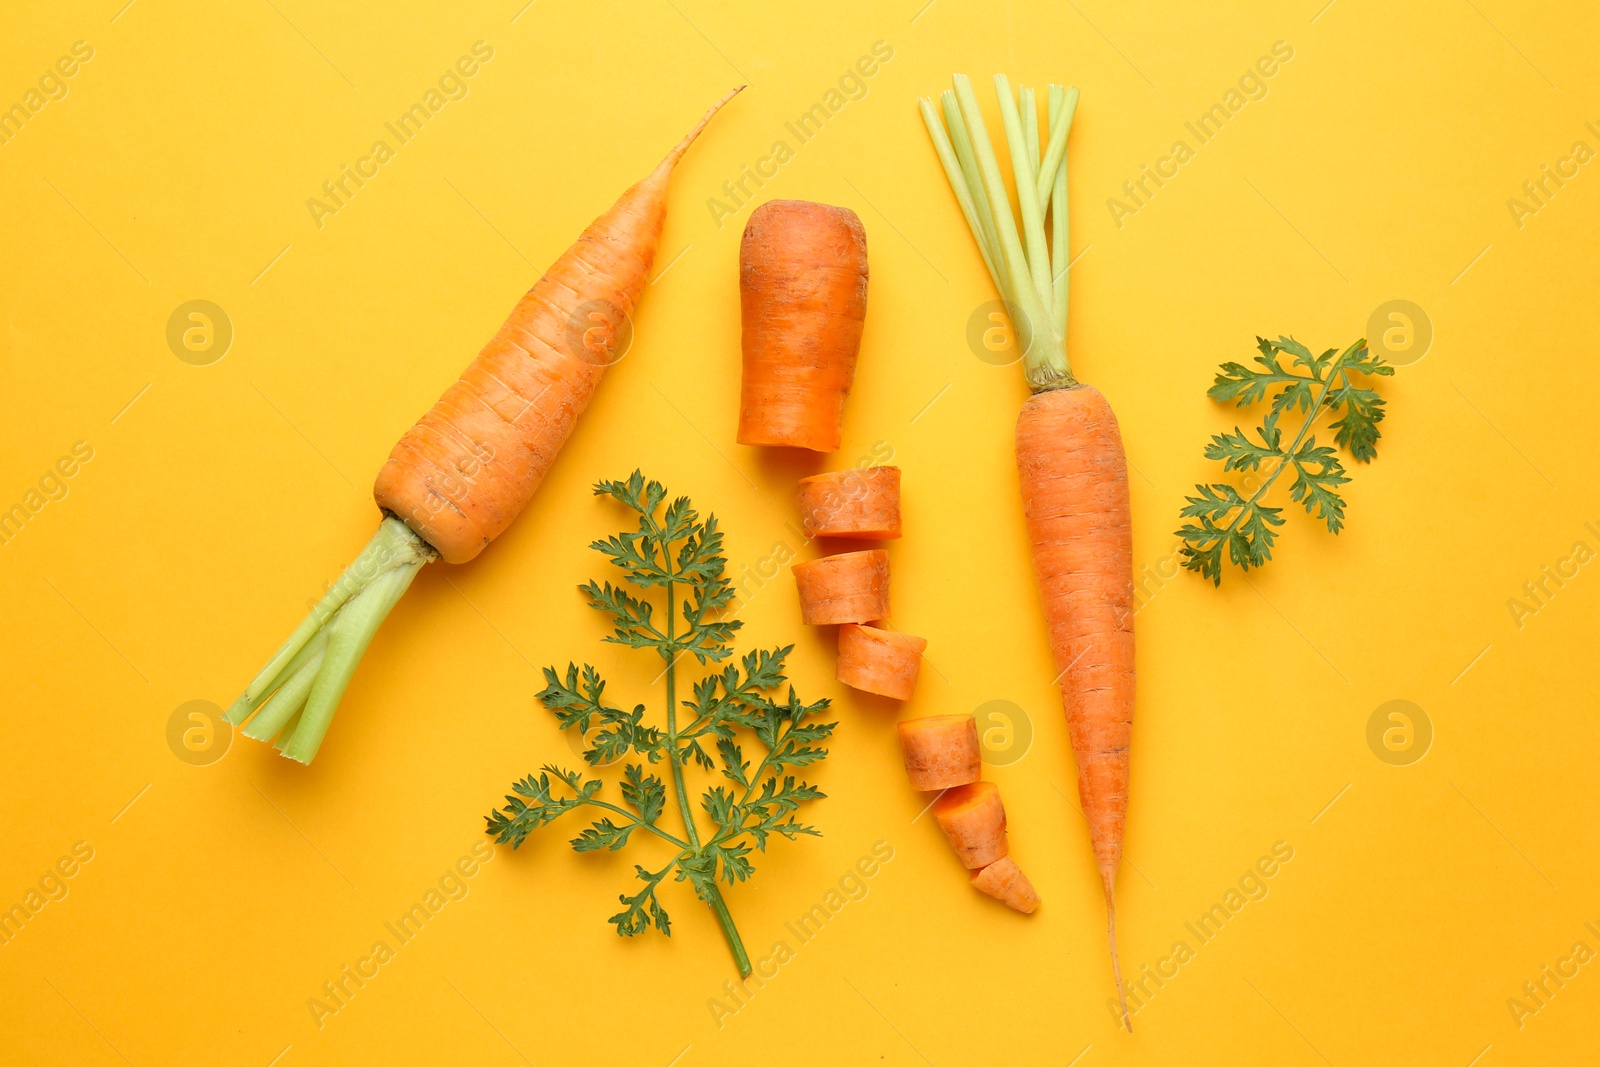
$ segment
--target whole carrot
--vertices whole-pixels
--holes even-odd
[[[1021,89],[1020,105],[1004,75],[995,77],[1021,219],[1020,230],[969,79],[956,74],[954,91],[942,94],[943,122],[929,99],[920,101],[921,111],[958,202],[1025,347],[1023,368],[1032,395],[1023,406],[1016,428],[1016,457],[1030,544],[1079,775],[1079,791],[1108,910],[1108,937],[1124,1025],[1131,1029],[1116,951],[1114,891],[1127,811],[1134,687],[1130,510],[1126,459],[1116,419],[1103,395],[1073,378],[1066,354],[1068,238],[1066,143],[1079,93],[1051,85],[1048,96],[1048,139],[1040,145],[1037,103],[1031,89]]]
[[[255,739],[275,742],[284,755],[307,764],[316,755],[340,700],[370,640],[423,564],[440,557],[451,564],[468,562],[510,525],[537,489],[591,398],[647,281],[665,217],[667,187],[675,165],[717,111],[743,86],[716,103],[648,176],[626,191],[613,207],[596,219],[517,304],[499,331],[442,397],[399,441],[378,474],[374,496],[384,516],[373,539],[229,709],[226,717]]]

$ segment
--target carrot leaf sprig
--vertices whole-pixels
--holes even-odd
[[[602,798],[603,780],[549,764],[513,785],[503,807],[487,815],[487,832],[499,842],[518,848],[529,833],[580,807],[605,812],[569,843],[578,852],[621,849],[640,832],[667,845],[652,866],[635,865],[638,891],[618,896],[625,908],[608,919],[624,937],[655,929],[670,936],[671,921],[656,891],[666,878],[688,883],[716,915],[743,977],[752,967],[718,885],[745,882],[754,873],[753,853],[764,852],[772,837],[818,836],[818,830],[795,817],[801,805],[826,795],[792,773],[821,760],[836,724],[813,721],[830,701],[805,704],[786,683],[784,663],[793,646],[752,651],[692,684],[692,699],[677,699],[678,666],[690,655],[703,666],[728,661],[741,621],[719,618],[735,596],[727,576],[722,536],[714,515],[701,519],[685,496],[667,503],[667,489],[635,471],[626,481],[601,481],[594,493],[611,497],[639,515],[638,528],[591,544],[624,573],[626,583],[588,582],[579,587],[592,607],[608,616],[614,631],[602,640],[656,652],[665,665],[666,710],[664,727],[645,723],[645,704],[626,710],[606,702],[606,683],[592,665],[544,669],[545,687],[536,695],[564,730],[576,730],[587,742],[582,758],[595,769],[635,756],[640,760],[624,766],[620,806]],[[705,835],[689,802],[686,777],[691,765],[725,780],[703,790],[699,806],[712,827]],[[662,823],[669,797],[667,782],[646,768],[665,761],[681,832]],[[652,593],[665,603],[659,619]]]
[[[1191,520],[1178,530],[1185,567],[1220,585],[1224,549],[1230,561],[1245,571],[1270,561],[1284,509],[1264,503],[1270,488],[1285,471],[1294,473],[1288,495],[1336,535],[1344,526],[1345,502],[1339,488],[1350,480],[1335,446],[1318,445],[1310,430],[1324,410],[1337,417],[1331,424],[1335,444],[1363,464],[1375,459],[1385,401],[1374,391],[1357,384],[1354,375],[1391,376],[1395,370],[1369,351],[1363,338],[1339,353],[1333,348],[1315,356],[1306,346],[1286,336],[1274,341],[1259,337],[1255,367],[1233,362],[1223,363],[1207,396],[1245,408],[1272,397],[1253,440],[1242,428],[1214,436],[1205,449],[1206,459],[1222,461],[1224,472],[1248,472],[1243,489],[1227,482],[1199,484],[1179,516]],[[1279,425],[1286,416],[1291,426]],[[1279,357],[1289,357],[1287,368]]]

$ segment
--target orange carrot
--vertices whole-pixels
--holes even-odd
[[[229,709],[227,718],[236,725],[255,715],[243,732],[266,742],[277,738],[282,754],[305,763],[313,759],[367,644],[422,565],[439,557],[452,564],[469,561],[514,520],[542,481],[594,392],[645,286],[665,219],[667,186],[674,167],[718,109],[740,90],[736,89],[718,102],[657,166],[584,231],[517,304],[502,327],[463,374],[401,439],[378,474],[374,495],[385,516],[371,542]]]
[[[819,474],[801,479],[798,497],[802,530],[808,538],[817,536],[868,539],[898,539],[901,535],[900,490],[901,471],[893,465]]]
[[[857,689],[898,700],[909,700],[914,691],[921,663],[921,654],[927,645],[926,639],[885,629],[844,623],[839,630],[836,675],[838,680]]]
[[[913,788],[922,791],[940,790],[976,782],[981,778],[981,758],[974,715],[925,716],[900,722],[897,727],[902,747],[906,771]]]
[[[792,569],[799,594],[803,621],[808,624],[863,623],[887,617],[889,612],[889,569],[887,553],[879,548],[828,556],[794,565]]]
[[[844,403],[852,385],[866,307],[868,274],[865,235],[858,216],[848,209],[803,201],[779,200],[763,204],[753,212],[744,233],[740,251],[743,368],[738,439],[740,444],[789,446],[827,452],[840,446]]]
[[[1006,817],[997,786],[993,782],[979,781],[949,789],[932,806],[933,813],[961,861],[969,870],[985,867],[1007,856]]]
[[[1017,426],[1016,448],[1024,506],[1036,570],[1071,739],[1078,765],[1080,797],[1108,901],[1111,897],[1120,856],[1127,807],[1134,690],[1130,512],[1127,466],[1117,422],[1105,398],[1094,387],[1081,386],[1038,393],[1024,405]]]
[[[1035,889],[1009,855],[969,874],[975,888],[1003,902],[1013,909],[1026,914],[1031,914],[1039,907],[1040,899]]]
[[[1126,458],[1116,419],[1102,394],[1074,378],[1067,353],[1069,256],[1067,143],[1078,98],[1078,90],[1049,87],[1048,147],[1041,153],[1035,95],[1023,88],[1020,108],[1004,75],[994,77],[1021,220],[1013,216],[1010,195],[969,80],[957,74],[954,91],[943,94],[943,122],[931,101],[921,101],[922,114],[959,205],[1022,342],[1024,374],[1033,395],[1024,405],[1016,425],[1016,455],[1032,554],[1079,776],[1079,791],[1107,906],[1108,939],[1124,1023],[1131,1032],[1116,947],[1114,893],[1127,813],[1134,688],[1130,508]]]

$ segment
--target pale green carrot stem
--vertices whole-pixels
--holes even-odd
[[[1065,155],[1067,138],[1080,93],[1075,86],[1065,90],[1064,114],[1066,126],[1060,128],[1056,127],[1056,112],[1053,108],[1050,114],[1051,132],[1044,158],[1037,172],[1036,194],[1042,203],[1050,196],[1056,170],[1060,166]],[[1061,87],[1052,85],[1050,89],[1052,103]]]
[[[921,113],[949,182],[997,291],[1004,291],[993,252],[966,181],[961,166],[943,124],[930,101],[925,98],[918,101]]]
[[[1036,182],[1041,162],[1038,129],[1038,114],[1034,90],[1030,87],[1019,87],[1020,116],[1027,151],[1026,155],[1031,173]],[[1045,198],[1039,197],[1041,205]]]
[[[323,661],[327,643],[327,631],[323,630],[317,633],[285,671],[286,680],[243,729],[244,736],[264,742],[272,741],[302,708]]]
[[[1054,336],[1052,320],[1044,305],[1040,289],[1033,281],[1033,275],[1012,215],[1009,197],[969,80],[960,74],[954,77],[955,91],[971,140],[1002,250],[1009,284],[1002,294],[1013,306],[1012,317],[1022,316],[1017,328],[1026,331],[1028,346],[1023,359],[1025,376],[1034,392],[1074,383],[1064,349]],[[1049,291],[1048,254],[1045,250],[1045,292]]]
[[[986,244],[995,263],[998,276],[997,287],[1002,297],[1007,299],[1010,287],[1010,273],[998,235],[998,230],[980,173],[972,143],[954,91],[946,90],[940,98],[949,130],[951,143],[955,151],[969,195],[974,202],[983,227],[981,242]]]
[[[1008,79],[1002,74],[996,74],[994,78],[1018,199],[1030,277],[1037,294],[1041,308],[1047,306],[1051,298],[1050,260],[1040,203],[1035,191],[1036,179],[1032,169],[1031,156]],[[1048,315],[1043,320],[1047,325],[1051,321]]]
[[[311,762],[322,742],[337,706],[373,636],[427,559],[419,557],[383,573],[345,605],[328,625],[327,649],[306,701],[300,722],[283,751],[284,755],[303,763]]]
[[[242,733],[254,739],[274,742],[285,755],[308,763],[319,746],[338,703],[372,637],[422,565],[438,557],[423,539],[397,518],[386,516],[363,551],[327,592],[227,712],[228,721],[238,724],[256,715]]]
[[[1052,272],[1053,290],[1052,317],[1056,332],[1065,347],[1068,313],[1070,246],[1069,212],[1067,204],[1068,184],[1068,169],[1067,158],[1063,150],[1053,169],[1053,178],[1050,196],[1050,209],[1052,228]],[[1072,105],[1067,105],[1068,95],[1059,85],[1050,85],[1049,90],[1050,139],[1053,146],[1058,141],[1064,150],[1077,94],[1075,87],[1071,92]]]
[[[225,715],[235,725],[243,721],[288,677],[287,667],[304,647],[353,596],[357,595],[381,575],[412,559],[426,557],[423,561],[436,557],[433,551],[399,519],[389,516],[384,518],[368,544],[268,662]]]

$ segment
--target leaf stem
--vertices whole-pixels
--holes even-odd
[[[741,979],[749,977],[753,969],[746,950],[730,912],[714,881],[708,883],[708,897],[707,902],[715,914],[734,957]]]
[[[592,798],[580,799],[579,803],[604,809],[620,815],[630,820],[632,824],[639,828],[645,829],[682,850],[687,850],[691,847],[682,840],[641,819],[634,814],[621,807],[608,802]]]
[[[669,765],[680,815],[685,827],[689,850],[698,855],[703,854],[696,821],[689,803],[682,770],[677,731],[676,670],[677,657],[675,617],[676,613],[675,586],[678,578],[669,545],[663,534],[657,537],[667,575],[666,588],[667,611],[665,652],[668,656],[666,671],[667,722],[666,739]],[[705,883],[702,898],[716,915],[742,978],[748,977],[752,972],[750,961],[733,919],[716,883],[715,867]]]

